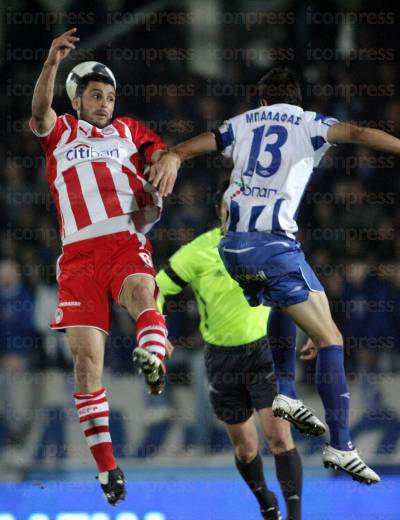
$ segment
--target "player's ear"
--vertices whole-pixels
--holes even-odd
[[[71,102],[72,104],[73,109],[76,111],[80,111],[81,105],[81,98],[79,97],[74,97]]]

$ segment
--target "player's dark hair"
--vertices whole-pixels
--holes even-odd
[[[257,84],[260,101],[265,100],[270,105],[277,103],[285,103],[300,106],[302,102],[301,88],[300,83],[295,73],[290,69],[286,67],[277,67],[272,69],[260,79]]]
[[[75,96],[77,97],[81,97],[91,81],[104,83],[110,85],[114,87],[113,81],[110,77],[94,72],[93,73],[87,74],[78,80],[77,85]]]

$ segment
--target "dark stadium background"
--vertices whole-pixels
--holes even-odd
[[[52,38],[71,27],[78,27],[79,46],[60,67],[54,105],[57,113],[72,112],[63,86],[68,72],[77,62],[94,59],[110,66],[118,81],[117,115],[130,115],[142,121],[173,145],[257,104],[254,84],[273,64],[293,67],[303,82],[304,108],[382,129],[400,137],[399,44],[398,2],[360,1],[247,1],[209,0],[134,2],[123,1],[59,2],[13,0],[1,3],[0,33],[2,92],[0,99],[1,120],[0,219],[0,481],[0,519],[25,518],[39,510],[48,515],[75,510],[77,491],[68,496],[68,485],[56,486],[62,480],[83,479],[94,502],[100,493],[93,483],[94,472],[83,444],[74,457],[67,437],[78,427],[63,409],[71,406],[71,362],[63,338],[47,329],[56,295],[55,262],[61,251],[56,216],[47,185],[40,145],[28,129],[32,91]],[[302,204],[299,239],[332,300],[332,311],[346,338],[346,364],[354,398],[352,423],[357,442],[368,450],[368,460],[384,471],[384,479],[377,490],[362,489],[344,479],[331,479],[326,471],[319,473],[319,444],[298,438],[305,466],[305,510],[308,520],[337,518],[332,501],[342,496],[341,518],[359,518],[355,503],[364,505],[363,520],[395,520],[394,493],[400,462],[400,256],[399,159],[354,146],[333,147],[314,174]],[[207,501],[209,477],[219,485],[228,478],[227,497],[234,502],[242,492],[249,514],[246,518],[229,513],[231,519],[257,518],[255,506],[232,469],[230,451],[220,426],[211,419],[203,379],[197,312],[189,290],[167,306],[169,331],[178,346],[170,369],[177,382],[158,403],[130,389],[131,380],[140,389],[140,380],[132,374],[131,355],[134,327],[125,314],[116,309],[113,330],[107,351],[107,383],[116,411],[112,420],[122,464],[147,494],[146,481],[176,478],[197,480]],[[216,155],[190,162],[181,172],[174,194],[166,201],[163,219],[150,234],[159,268],[178,247],[216,224],[213,198],[220,182],[229,175],[229,164]],[[128,400],[131,406],[144,406],[144,415],[135,419],[142,429],[133,449],[130,445],[131,426],[124,426],[124,414],[117,411],[119,402]],[[312,385],[313,365],[298,363],[298,378],[302,394],[321,408]],[[160,516],[142,516],[148,520],[174,519],[176,514],[160,507]],[[320,485],[327,489],[326,500],[315,498]],[[273,481],[271,461],[266,451],[269,479]],[[174,488],[165,488],[172,501],[177,500]],[[47,501],[49,509],[38,508],[36,500]],[[193,509],[184,520],[200,518]],[[202,518],[218,519],[206,509]],[[15,503],[15,496],[23,496],[25,501]],[[238,486],[236,496],[229,486]],[[158,512],[156,499],[151,509]],[[48,397],[57,392],[54,403]],[[188,413],[191,420],[180,420]]]

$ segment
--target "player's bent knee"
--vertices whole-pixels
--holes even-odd
[[[335,323],[332,320],[327,326],[323,328],[323,330],[316,334],[312,339],[317,348],[322,348],[333,345],[343,346],[343,337]]]
[[[241,444],[236,446],[235,447],[234,449],[236,458],[241,462],[245,464],[247,464],[254,460],[258,453],[258,445],[251,445]]]
[[[291,433],[290,424],[280,419],[276,419],[274,418],[272,423],[265,433],[268,444],[270,449],[274,455],[278,454],[283,453],[292,449],[294,445],[293,439]]]
[[[235,439],[231,439],[233,444],[235,455],[237,459],[244,463],[248,463],[252,461],[257,455],[259,447],[257,440],[247,437],[240,437]]]
[[[339,346],[343,346],[343,337],[339,331],[332,331],[331,333],[327,334],[323,337],[322,337],[315,341],[314,342],[318,348],[322,348],[327,347],[333,345]]]
[[[154,281],[149,277],[144,281],[137,277],[133,277],[125,281],[125,283],[118,302],[125,308],[129,310],[132,307],[144,307],[153,305],[154,301]]]
[[[281,430],[277,430],[266,435],[269,447],[271,451],[274,455],[286,452],[293,448],[293,441],[290,432],[288,433]]]

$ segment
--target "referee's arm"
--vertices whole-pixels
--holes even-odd
[[[180,276],[172,266],[170,262],[167,268],[160,270],[156,277],[156,282],[159,289],[159,295],[157,299],[157,305],[162,313],[166,297],[169,296],[175,295],[180,293],[188,283]]]

